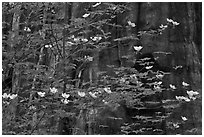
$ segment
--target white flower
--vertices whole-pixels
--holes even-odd
[[[180,23],[177,22],[172,20],[172,19],[167,18],[167,22],[171,23],[176,26],[180,24]]]
[[[105,104],[108,104],[108,102],[104,100],[101,101]]]
[[[174,21],[171,19],[167,18],[167,22],[173,23],[172,22]]]
[[[89,92],[89,95],[94,98],[97,98],[96,93],[95,91],[95,93]]]
[[[139,51],[144,47],[140,46],[135,46],[133,47],[135,51]]]
[[[159,27],[162,29],[164,29],[168,27],[168,25],[164,25],[162,23]]]
[[[29,27],[25,27],[24,30],[24,31],[31,32],[31,29]]]
[[[147,66],[145,67],[146,69],[150,69],[154,66]]]
[[[183,121],[187,121],[188,119],[186,117],[182,116],[181,117]]]
[[[82,92],[78,91],[78,95],[81,97],[84,97],[85,96],[85,92]]]
[[[96,7],[100,5],[102,3],[100,2],[97,3],[93,5],[92,6],[92,7]]]
[[[76,42],[80,42],[80,38],[74,38],[75,43]]]
[[[85,38],[80,40],[84,41],[82,42],[87,42],[89,40]]]
[[[68,104],[70,101],[67,99],[62,99],[61,102],[65,104]]]
[[[176,26],[180,24],[181,23],[179,23],[175,21],[174,20],[173,25],[175,25]]]
[[[108,93],[112,93],[110,87],[106,88],[104,88],[104,91]]]
[[[2,97],[8,99],[6,98],[10,98],[10,94],[4,93],[2,96]]]
[[[66,98],[66,99],[70,97],[70,94],[62,93],[62,97]]]
[[[185,86],[189,86],[189,84],[184,82],[182,82],[182,85]]]
[[[173,125],[175,128],[179,128],[179,127],[178,123],[173,123]]]
[[[195,93],[192,89],[191,91],[187,91],[187,93],[190,99],[196,100],[195,99],[197,98],[193,96],[199,95],[199,93],[195,91]]]
[[[176,96],[176,99],[179,101],[183,101],[183,100],[187,102],[190,102],[190,99],[186,97],[182,96]]]
[[[12,94],[11,96],[10,94],[10,99],[13,99],[17,97],[17,94]]]
[[[45,96],[45,92],[37,92],[37,93],[40,97],[44,97]]]
[[[170,84],[170,86],[169,84],[170,88],[175,90],[176,89],[175,85]]]
[[[51,45],[45,45],[45,48],[51,48],[53,46]]]
[[[85,18],[89,16],[90,14],[91,13],[87,13],[85,14],[81,17]]]
[[[90,39],[92,39],[94,41],[98,41],[102,39],[102,37],[98,36],[94,37],[90,37]]]
[[[55,94],[56,93],[59,91],[54,87],[52,88],[50,88],[50,92]]]
[[[134,22],[133,24],[131,21],[129,21],[127,22],[129,26],[134,27],[136,26]]]

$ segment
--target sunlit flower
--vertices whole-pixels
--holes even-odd
[[[98,93],[94,92],[96,93],[89,92],[89,95],[94,98],[97,98],[96,94]]]
[[[102,3],[100,2],[97,3],[93,5],[92,6],[92,7],[96,7],[100,5]]]
[[[169,84],[170,88],[175,90],[176,89],[175,85],[170,84],[170,86]]]
[[[40,97],[44,97],[45,96],[45,92],[37,92],[37,93]]]
[[[78,91],[78,95],[81,97],[84,97],[85,96],[85,92],[82,92]]]
[[[168,27],[168,25],[164,25],[162,23],[159,27],[162,29],[164,29]]]
[[[133,47],[135,51],[139,51],[144,47],[140,46],[135,46]]]
[[[70,94],[62,93],[62,97],[66,98],[66,99],[70,97]]]
[[[9,98],[10,98],[10,94],[5,93],[1,96],[6,99]]]
[[[50,92],[54,94],[58,92],[58,90],[54,87],[52,88],[50,88]]]
[[[10,99],[15,99],[17,96],[17,94],[12,94],[11,96],[10,94]]]
[[[69,100],[65,98],[66,99],[61,99],[61,102],[65,104],[68,104],[70,101]]]
[[[90,37],[90,39],[92,39],[94,41],[99,41],[103,38],[99,36],[95,36],[97,37]]]
[[[193,97],[199,95],[199,93],[195,91],[195,93],[192,89],[191,91],[187,91],[187,93],[190,99],[195,100],[196,98],[197,97]]]
[[[104,91],[108,93],[112,93],[111,89],[109,88],[111,87],[106,87],[108,88],[104,88]]]
[[[176,99],[179,101],[183,101],[183,100],[187,102],[190,102],[190,99],[186,97],[182,96],[176,96]]]
[[[186,117],[182,116],[181,117],[183,121],[187,121],[188,119]]]
[[[90,14],[91,13],[87,13],[85,14],[81,17],[85,18],[89,16]]]
[[[167,18],[167,22],[171,23],[176,26],[180,24],[180,23],[177,22],[172,20],[172,19]]]
[[[179,123],[173,123],[174,128],[178,128],[181,127],[177,124]]]
[[[154,66],[147,66],[145,67],[146,69],[150,69]]]
[[[84,41],[82,42],[87,42],[89,40],[85,38],[84,38],[80,40]]]
[[[129,21],[127,22],[129,26],[134,27],[136,26],[134,22],[133,24],[131,21]]]
[[[189,86],[189,84],[184,82],[182,82],[182,85],[185,86]]]
[[[101,101],[105,104],[108,104],[108,102],[104,100]]]
[[[45,48],[52,48],[52,45],[45,45]]]
[[[80,38],[74,38],[75,43],[76,42],[80,42]]]
[[[174,21],[171,19],[167,18],[167,22],[173,23],[172,22]]]
[[[31,29],[29,27],[25,27],[24,30],[24,31],[31,32]]]

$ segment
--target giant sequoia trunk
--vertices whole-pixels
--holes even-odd
[[[166,24],[167,18],[172,19],[180,23],[179,25],[174,28],[165,30],[162,35],[156,36],[145,34],[141,36],[139,41],[135,42],[131,42],[128,46],[120,43],[115,47],[102,50],[99,54],[98,64],[98,66],[94,65],[93,64],[94,70],[107,71],[111,71],[106,65],[124,66],[126,65],[133,66],[133,64],[129,64],[122,59],[122,56],[127,55],[133,55],[134,57],[131,47],[134,45],[139,45],[143,46],[142,53],[152,53],[162,67],[167,67],[171,69],[171,74],[166,76],[163,81],[164,85],[168,87],[170,83],[171,84],[176,85],[177,93],[167,92],[164,94],[164,98],[175,98],[175,95],[185,95],[187,90],[182,87],[182,81],[190,84],[189,89],[197,90],[201,95],[201,87],[202,89],[201,80],[202,73],[201,66],[202,61],[201,52],[201,32],[202,22],[201,15],[202,3],[128,3],[128,6],[132,9],[126,12],[119,16],[116,20],[116,24],[122,25],[127,24],[127,21],[136,22],[136,27],[132,29],[121,30],[119,29],[110,28],[112,33],[113,38],[122,37],[120,36],[136,34],[139,32],[137,31],[145,30],[147,31],[156,29],[162,24]],[[79,17],[86,13],[82,10],[90,4],[84,3],[75,3],[75,5],[73,8],[73,17]],[[201,118],[201,106],[196,110],[191,110],[196,112]],[[191,117],[196,117],[194,112]]]

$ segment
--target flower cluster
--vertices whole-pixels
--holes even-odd
[[[177,22],[172,20],[172,19],[167,18],[167,22],[171,23],[175,26],[179,25],[180,23]]]
[[[15,99],[17,96],[17,94],[9,94],[5,93],[1,96],[6,99],[10,98],[11,99]]]

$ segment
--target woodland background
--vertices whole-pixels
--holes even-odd
[[[2,95],[2,126],[3,134],[201,134],[202,124],[202,105],[201,101],[202,91],[202,3],[198,2],[191,3],[169,2],[162,3],[144,2],[126,3],[112,2],[105,3],[81,2],[59,3],[58,2],[22,3],[4,2],[2,6]],[[145,71],[139,70],[136,62],[141,59],[147,60],[151,58],[151,62],[146,61]]]

